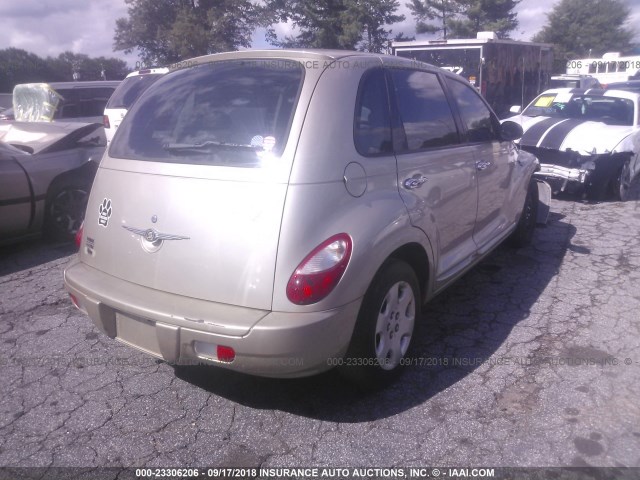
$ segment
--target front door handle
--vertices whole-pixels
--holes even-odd
[[[486,170],[490,165],[491,167],[491,162],[487,161],[477,161],[476,164],[476,169],[480,171]]]
[[[417,174],[410,178],[405,179],[403,183],[404,188],[407,189],[415,189],[420,187],[428,180],[427,177]]]

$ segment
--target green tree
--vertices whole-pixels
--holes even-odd
[[[122,80],[130,70],[125,62],[119,59],[102,57],[96,58],[92,58],[84,54],[76,54],[68,51],[61,53],[57,58],[47,57],[46,61],[49,67],[51,73],[49,81],[71,81],[75,79],[80,80]],[[104,71],[104,78],[102,74]]]
[[[15,84],[21,83],[42,82],[47,81],[51,75],[51,71],[46,61],[34,54],[21,49],[13,48],[8,48],[0,51],[0,92],[7,93],[11,93]]]
[[[632,41],[634,33],[627,25],[629,18],[630,11],[626,3],[621,0],[560,0],[548,15],[547,24],[532,39],[536,41],[554,44],[557,71],[565,71],[566,60],[587,57],[590,53],[594,56],[600,56],[609,51],[627,52],[633,49]]]
[[[0,51],[0,92],[7,93],[12,92],[14,85],[22,83],[28,83],[66,81],[73,81],[73,72],[77,72],[80,80],[101,80],[103,70],[107,80],[122,80],[130,70],[125,62],[119,59],[102,57],[96,58],[91,58],[86,55],[69,52],[62,53],[57,57],[48,57],[44,59],[34,54],[21,49],[9,48]]]
[[[128,18],[117,18],[114,39],[114,50],[131,54],[136,48],[143,63],[148,66],[163,65],[191,57],[224,51],[234,50],[251,45],[251,37],[260,17],[262,8],[248,0],[124,0],[128,7]]]
[[[384,52],[393,32],[386,26],[404,20],[404,16],[396,13],[399,6],[399,0],[372,0],[368,1],[352,0],[273,0],[266,5],[268,23],[267,40],[275,46],[293,48],[323,48],[358,49],[373,52]],[[273,25],[279,22],[290,22],[296,30],[296,34],[279,39],[276,34]]]
[[[406,4],[416,21],[416,33],[435,33],[442,32],[442,38],[447,39],[449,35],[449,26],[452,20],[454,20],[458,14],[462,12],[465,6],[462,0],[413,0]]]
[[[435,33],[442,32],[442,38],[475,38],[478,31],[492,31],[497,33],[499,38],[507,38],[510,31],[517,27],[517,15],[514,10],[520,0],[411,0],[407,5],[416,20],[416,33]]]
[[[360,25],[361,39],[357,46],[358,49],[363,51],[381,53],[386,52],[392,33],[392,29],[386,29],[385,26],[400,22],[404,20],[405,16],[396,13],[399,7],[399,1],[395,0],[374,0],[365,2],[353,2],[350,8],[353,20],[352,25]]]
[[[475,38],[477,33],[481,31],[489,31],[496,32],[499,38],[508,38],[510,32],[517,28],[518,23],[517,18],[517,14],[514,10],[520,0],[465,0],[463,9],[460,18],[455,18],[450,22],[451,38]]]

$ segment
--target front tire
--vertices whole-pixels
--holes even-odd
[[[368,389],[378,388],[386,385],[397,377],[401,370],[413,336],[415,323],[420,314],[420,290],[415,271],[404,261],[391,259],[384,264],[374,278],[363,300],[349,348],[340,368],[342,374],[362,387]]]
[[[537,214],[539,198],[538,191],[537,181],[532,179],[529,184],[523,208],[517,225],[509,240],[511,245],[516,248],[520,248],[529,245],[532,241],[537,221]]]
[[[615,200],[623,202],[627,200],[631,184],[631,180],[630,161],[626,160],[619,171],[613,183],[612,187],[614,198]]]

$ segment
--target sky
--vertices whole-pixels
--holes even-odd
[[[122,0],[0,0],[0,16],[3,25],[0,31],[0,49],[14,47],[23,49],[43,57],[55,56],[65,51],[87,54],[92,57],[115,57],[125,60],[132,69],[138,59],[135,53],[127,55],[122,52],[113,52],[113,38],[116,19],[127,16],[127,7]],[[557,0],[522,0],[517,8],[519,27],[511,34],[514,39],[528,40],[546,24],[546,14],[550,11]],[[400,11],[406,15],[406,21],[391,26],[394,34],[402,32],[409,36],[415,35],[415,22],[405,5],[406,0],[400,0],[401,7]],[[640,0],[627,0],[631,10],[631,25],[640,25]],[[264,40],[264,30],[255,32],[253,44],[253,48],[271,48]],[[286,33],[288,26],[283,26],[277,29],[279,34]],[[636,40],[640,42],[640,28],[636,28]]]

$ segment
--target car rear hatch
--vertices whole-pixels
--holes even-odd
[[[265,310],[271,309],[275,265],[281,220],[295,146],[295,130],[302,121],[305,108],[296,108],[303,84],[304,70],[298,62],[228,61],[200,65],[166,75],[146,91],[127,114],[98,172],[91,194],[85,222],[81,259],[84,263],[114,277],[167,293],[221,303]]]

